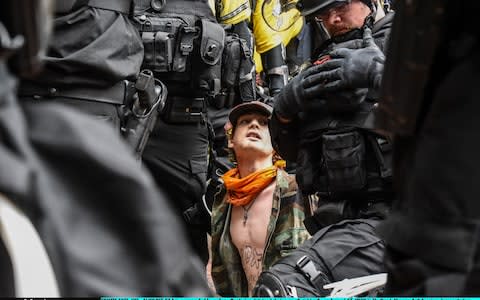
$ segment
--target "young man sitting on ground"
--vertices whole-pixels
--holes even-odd
[[[302,200],[297,195],[297,186],[294,176],[287,174],[283,169],[285,162],[274,153],[268,127],[268,123],[272,110],[270,106],[257,101],[239,104],[232,110],[229,116],[231,127],[227,132],[229,148],[237,166],[223,175],[224,184],[220,186],[215,196],[212,212],[212,276],[217,293],[222,296],[250,296],[260,273],[281,258],[285,256],[310,237],[303,224],[305,215]]]

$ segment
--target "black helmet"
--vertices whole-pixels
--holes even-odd
[[[301,12],[302,16],[309,16],[317,14],[322,11],[333,6],[343,3],[350,3],[352,0],[300,0],[297,4],[297,9]],[[371,0],[360,0],[363,2],[373,10],[374,9],[373,4]]]
[[[309,16],[315,14],[332,6],[342,3],[348,3],[352,0],[301,0],[297,3],[297,7],[303,16]]]

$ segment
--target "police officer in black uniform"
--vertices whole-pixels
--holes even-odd
[[[377,17],[384,13],[383,7],[377,5],[377,1],[326,1],[302,1],[303,13],[308,16],[315,16],[320,28],[328,28],[322,19],[348,11],[350,4],[367,10],[364,23],[358,28],[337,34],[326,31],[329,37],[317,50],[311,66],[292,79],[276,98],[271,125],[272,137],[276,148],[282,156],[288,159],[297,159],[297,178],[301,191],[313,215],[305,220],[306,227],[313,236],[293,253],[262,273],[257,283],[255,293],[259,296],[325,296],[330,293],[322,287],[326,284],[348,278],[364,276],[384,272],[383,262],[384,244],[374,229],[386,215],[392,198],[390,157],[392,149],[387,138],[375,132],[370,123],[373,108],[378,99],[373,90],[362,88],[351,88],[329,92],[328,88],[337,81],[328,81],[331,76],[331,69],[338,63],[338,59],[351,49],[362,48],[383,48],[389,33],[393,15],[389,14],[382,18]],[[356,69],[354,75],[364,77],[365,69]]]
[[[234,93],[225,87],[225,69],[235,66],[239,68],[240,61],[229,61],[226,52],[232,45],[226,31],[218,22],[212,8],[207,0],[138,1],[135,4],[135,19],[145,47],[144,67],[152,70],[156,78],[165,83],[168,89],[168,95],[162,115],[157,122],[144,152],[143,161],[153,175],[159,185],[170,195],[178,214],[183,217],[193,245],[205,262],[208,258],[206,235],[210,225],[209,216],[205,213],[204,204],[209,158],[212,158],[211,149],[214,134],[207,117],[207,107],[212,106],[221,112],[234,105],[234,101],[250,101],[255,99],[252,73],[249,80],[244,80],[245,86],[236,83],[239,74],[234,73],[229,83],[239,93]],[[246,43],[251,35],[244,21],[228,29],[237,36],[245,37],[241,46],[246,50],[237,47],[237,60],[244,53],[250,51],[251,62],[251,44]],[[232,13],[239,13],[249,8],[239,4],[238,9]],[[252,63],[244,75],[254,71]]]
[[[134,81],[139,73],[143,57],[143,47],[138,32],[129,20],[131,5],[131,0],[108,1],[96,0],[83,1],[79,0],[55,1],[54,35],[49,43],[43,71],[29,79],[22,81],[18,94],[23,98],[38,101],[50,101],[59,102],[76,108],[112,124],[120,135],[122,114],[121,110],[127,91],[124,80]]]
[[[161,102],[167,93],[162,84],[154,82],[153,74],[147,70],[140,72],[143,55],[143,46],[138,32],[131,22],[132,0],[107,1],[101,0],[68,0],[55,2],[54,34],[48,45],[48,51],[45,58],[45,67],[42,72],[24,79],[19,89],[19,96],[26,101],[59,102],[82,111],[113,126],[117,133],[122,135],[133,149],[135,156],[140,157],[151,129],[161,107]]]
[[[61,297],[97,297],[103,295],[151,295],[204,296],[209,294],[201,264],[188,245],[179,221],[174,215],[164,195],[157,190],[153,180],[134,160],[129,150],[114,132],[112,128],[80,112],[53,101],[15,101],[15,80],[8,70],[14,70],[17,76],[29,76],[33,70],[38,70],[38,58],[43,57],[43,43],[49,38],[41,33],[47,28],[44,1],[1,1],[0,20],[0,127],[2,132],[0,146],[0,167],[3,171],[0,177],[0,192],[28,217],[38,232],[51,261]],[[4,248],[0,245],[1,295],[11,297],[19,294],[13,283],[12,269]],[[103,13],[86,8],[77,15],[80,22],[87,16],[96,18]]]

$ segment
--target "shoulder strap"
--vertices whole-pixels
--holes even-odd
[[[371,134],[366,134],[366,138],[371,145],[379,168],[379,172],[382,179],[391,178],[392,174],[391,162],[392,148],[391,142],[386,138],[378,136]]]
[[[252,13],[256,11],[255,10],[257,2],[256,0],[250,0],[251,7]]]

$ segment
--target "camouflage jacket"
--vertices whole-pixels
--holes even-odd
[[[297,195],[297,186],[294,176],[288,174],[284,171],[279,171],[277,175],[270,220],[268,226],[266,247],[263,254],[262,263],[263,270],[267,270],[272,265],[281,258],[288,255],[301,244],[310,237],[303,224],[305,216],[303,202]],[[237,249],[231,241],[229,228],[232,206],[226,202],[226,188],[222,185],[216,193],[212,210],[212,240],[211,244],[212,252],[212,276],[217,293],[221,296],[232,296],[241,297],[248,296],[248,286],[246,277],[244,273],[240,256]]]

